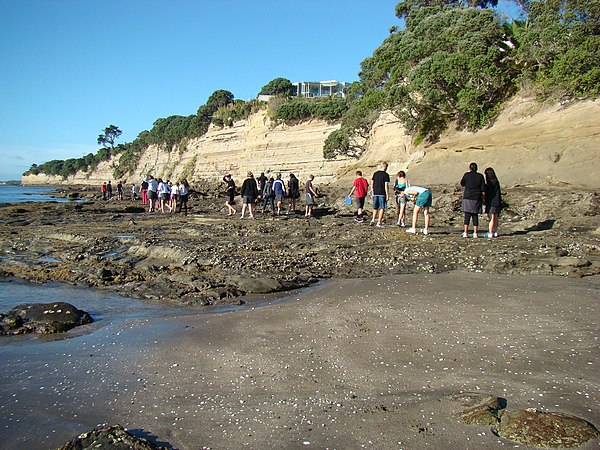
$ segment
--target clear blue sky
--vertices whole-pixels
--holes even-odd
[[[361,62],[381,44],[391,26],[401,24],[394,14],[397,0],[304,0],[300,1],[260,0],[0,0],[0,180],[16,179],[34,163],[82,156],[98,150],[97,137],[107,125],[114,124],[124,132],[119,142],[131,142],[142,130],[149,130],[158,117],[193,114],[217,88],[231,91],[237,99],[247,100],[255,97],[261,88],[274,78],[284,77],[293,81],[313,81],[333,79],[351,82],[357,80]]]

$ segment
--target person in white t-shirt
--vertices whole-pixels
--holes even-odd
[[[419,211],[423,210],[425,224],[422,233],[426,235],[429,233],[429,226],[430,222],[429,209],[432,204],[432,196],[430,191],[427,187],[413,186],[408,187],[403,191],[401,191],[400,195],[408,199],[415,201],[415,207],[413,212],[412,227],[407,230],[407,233],[416,233],[416,229]]]

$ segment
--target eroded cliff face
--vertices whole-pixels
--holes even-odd
[[[475,133],[450,130],[436,143],[425,143],[415,146],[399,120],[389,112],[383,112],[374,126],[367,143],[366,150],[360,159],[342,158],[327,161],[323,157],[323,144],[328,135],[339,127],[317,119],[292,126],[280,125],[273,127],[264,110],[229,128],[211,128],[205,136],[180,144],[169,151],[152,146],[145,151],[134,173],[122,178],[123,183],[138,183],[148,174],[172,180],[186,178],[192,182],[202,179],[216,182],[229,172],[240,183],[249,170],[255,174],[295,173],[302,181],[311,173],[323,184],[336,181],[344,182],[353,179],[355,170],[362,170],[368,179],[380,160],[388,161],[391,175],[402,169],[407,170],[413,183],[423,185],[456,183],[471,161],[477,162],[482,170],[488,166],[493,166],[504,184],[542,183],[600,187],[600,178],[593,175],[600,164],[600,100],[580,102],[566,107],[558,105],[543,108],[533,99],[520,96],[512,100],[492,126]],[[116,160],[103,163],[91,174],[80,173],[63,181],[61,177],[33,176],[22,177],[23,184],[81,184],[98,185],[113,178],[112,171]]]

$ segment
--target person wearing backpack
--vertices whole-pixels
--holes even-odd
[[[281,206],[283,201],[286,196],[285,184],[281,178],[281,173],[277,173],[277,177],[273,183],[273,190],[275,198],[277,212],[276,210],[277,215],[281,215]]]
[[[274,214],[275,211],[274,198],[273,185],[275,179],[271,178],[264,182],[264,188],[262,194],[263,199],[262,208],[261,212],[264,213],[268,202],[269,204],[270,202],[271,210]]]

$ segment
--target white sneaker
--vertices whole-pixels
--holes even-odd
[[[494,238],[498,237],[498,233],[497,232],[493,232],[493,236]]]
[[[473,238],[475,238],[473,239],[478,238],[478,234],[477,233],[473,233]]]
[[[462,236],[463,238],[467,238],[468,237],[468,233],[467,232],[463,232]]]
[[[489,231],[486,236],[488,237],[486,238],[492,239],[493,237],[493,233],[489,233]]]
[[[422,229],[422,233],[425,235],[428,235],[428,230],[426,229]]]
[[[416,229],[414,228],[410,228],[405,231],[408,233],[414,234],[416,233]]]
[[[379,222],[376,224],[376,227],[382,228],[384,227],[383,223]]]

